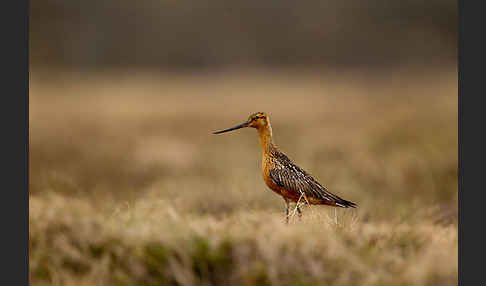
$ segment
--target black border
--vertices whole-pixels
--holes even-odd
[[[3,166],[2,177],[2,208],[0,208],[0,219],[2,223],[2,255],[3,261],[1,285],[29,285],[29,279],[29,227],[29,193],[28,189],[29,151],[29,4],[29,0],[5,1],[0,10],[2,24],[0,28],[2,32],[1,51],[3,73],[1,79],[2,94],[0,106],[2,110],[1,137],[3,155],[2,160]]]
[[[463,269],[464,263],[464,253],[462,245],[464,236],[463,237],[464,224],[463,211],[464,207],[463,194],[463,154],[462,150],[463,146],[463,101],[462,103],[464,85],[463,84],[463,48],[463,4],[462,0],[458,0],[458,285],[464,285]]]
[[[468,1],[467,6],[464,6],[463,0],[458,0],[458,22],[459,27],[458,42],[458,137],[458,151],[459,223],[458,227],[459,241],[459,285],[484,285],[484,248],[486,237],[483,233],[485,224],[484,219],[485,201],[480,197],[485,193],[484,188],[485,183],[484,164],[486,158],[481,150],[486,146],[486,141],[484,137],[484,123],[485,105],[481,103],[481,97],[484,97],[484,71],[486,62],[484,55],[486,48],[483,38],[485,24],[484,9],[478,5],[481,1]],[[465,45],[465,38],[469,39],[469,45]]]
[[[24,78],[25,88],[24,107],[25,133],[24,131],[25,148],[25,156],[24,160],[25,168],[24,175],[25,173],[24,187],[26,190],[24,194],[27,207],[25,218],[27,235],[25,235],[26,238],[27,250],[25,255],[26,259],[26,268],[25,266],[26,276],[25,281],[27,285],[31,285],[31,278],[29,264],[30,266],[30,238],[29,215],[29,184],[30,164],[29,166],[30,158],[30,132],[29,117],[30,119],[29,110],[29,98],[30,76],[30,0],[23,0],[22,3],[25,3],[24,9],[25,13],[24,28],[24,51],[26,59],[23,63],[25,67]]]

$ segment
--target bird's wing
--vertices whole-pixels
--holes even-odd
[[[274,183],[286,189],[304,194],[308,198],[310,197],[327,201],[333,205],[335,204],[344,207],[353,206],[354,204],[343,199],[331,193],[316,180],[302,169],[293,163],[284,154],[280,154],[275,161],[275,167],[270,170],[269,174]]]

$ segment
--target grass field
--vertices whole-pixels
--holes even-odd
[[[458,270],[457,261],[457,76],[455,72],[416,72],[356,73],[226,73],[173,75],[150,73],[100,73],[47,75],[32,73],[30,89],[30,271],[33,285],[457,285]],[[360,205],[357,209],[338,209],[322,206],[305,207],[302,220],[292,217],[288,226],[284,224],[284,201],[264,185],[261,173],[261,153],[255,130],[246,129],[222,135],[211,135],[212,131],[239,124],[255,111],[264,111],[270,116],[276,144],[294,161],[312,174],[331,191]]]

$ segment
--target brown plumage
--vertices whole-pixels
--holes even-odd
[[[256,128],[259,135],[262,152],[262,169],[264,181],[270,189],[283,197],[286,203],[286,220],[288,223],[289,207],[289,201],[297,203],[297,210],[300,217],[301,213],[299,204],[304,204],[327,205],[346,208],[351,207],[357,207],[355,203],[345,200],[330,192],[309,174],[295,164],[284,154],[279,150],[273,141],[272,130],[268,116],[262,112],[251,114],[247,121],[234,127],[220,131],[214,132],[214,134],[218,134],[246,127]]]

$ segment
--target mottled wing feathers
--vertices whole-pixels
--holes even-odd
[[[312,199],[323,200],[323,203],[343,207],[357,207],[354,203],[345,200],[331,193],[311,176],[302,169],[293,163],[287,156],[280,152],[274,155],[274,168],[270,169],[269,175],[273,182],[279,186],[286,189],[300,194],[304,194],[307,199]],[[305,202],[305,197],[301,199]]]

